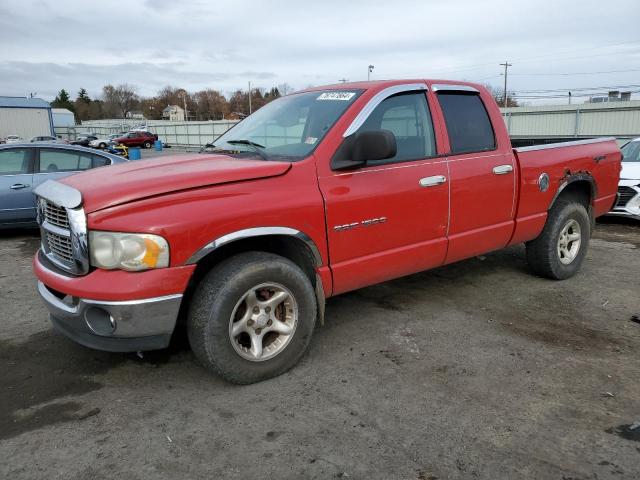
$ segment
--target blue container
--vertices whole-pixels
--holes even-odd
[[[141,149],[137,147],[129,147],[128,152],[129,160],[140,160],[141,158]]]
[[[156,151],[162,151],[162,141],[160,140],[156,140],[154,143],[154,147]]]

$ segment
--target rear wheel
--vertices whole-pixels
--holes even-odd
[[[103,142],[99,144],[99,148],[104,150],[104,148],[105,150],[107,146],[106,143]]]
[[[313,287],[309,279],[298,266],[289,260],[274,254],[258,252],[248,252],[228,259],[210,271],[199,284],[193,298],[188,320],[188,334],[190,343],[195,355],[203,365],[233,383],[248,384],[274,377],[287,371],[297,363],[308,347],[315,325],[317,306]]]
[[[536,274],[553,279],[565,279],[575,275],[580,268],[586,254],[591,232],[591,224],[587,210],[584,205],[570,198],[562,198],[557,200],[549,212],[546,224],[540,236],[526,244],[526,255],[529,266]]]
[[[152,145],[151,142],[148,141],[144,142],[143,147],[143,148],[147,148],[145,149],[151,148]]]

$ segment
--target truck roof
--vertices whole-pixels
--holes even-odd
[[[350,88],[361,89],[369,89],[373,88],[380,89],[396,85],[411,83],[443,84],[450,85],[459,85],[472,87],[478,89],[484,88],[484,86],[476,83],[464,81],[436,79],[417,79],[378,80],[340,83],[327,85],[315,86],[300,91],[302,92],[324,90],[342,90]]]

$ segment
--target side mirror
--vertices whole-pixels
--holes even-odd
[[[367,161],[388,159],[394,157],[397,152],[396,138],[392,132],[387,130],[377,130],[373,131],[365,131],[358,133],[351,137],[347,138],[336,152],[331,163],[332,169],[337,170],[356,168],[365,165]]]

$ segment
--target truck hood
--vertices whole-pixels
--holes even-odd
[[[239,159],[223,155],[191,154],[127,162],[122,164],[89,170],[58,181],[81,191],[84,209],[87,213],[145,198],[178,191],[226,183],[266,178],[285,174],[291,167],[291,163],[259,160]]]
[[[621,179],[634,180],[640,180],[640,162],[622,162],[622,170],[620,176]]]

